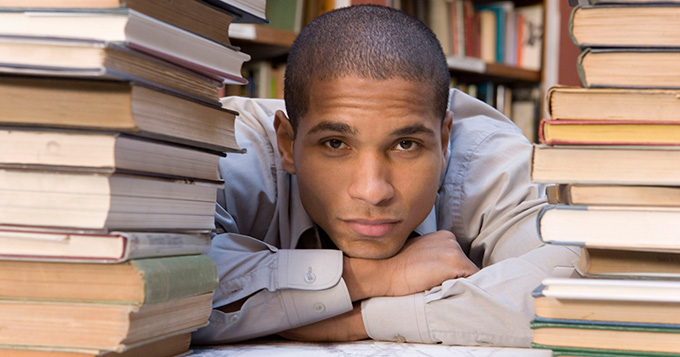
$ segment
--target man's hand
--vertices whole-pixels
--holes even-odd
[[[439,285],[446,280],[470,276],[480,270],[464,254],[452,233],[448,231],[440,231],[426,235],[409,239],[400,252],[390,258],[378,260],[344,257],[343,278],[348,287],[352,302],[378,296],[401,296],[424,291]]]
[[[383,296],[401,296],[421,292],[436,286],[447,280],[457,278],[470,276],[479,270],[464,254],[452,233],[448,231],[440,231],[427,235],[409,239],[400,252],[391,258],[376,260],[344,257],[343,276],[353,302],[372,297]],[[286,339],[302,341],[352,341],[369,338],[364,327],[359,303],[355,303],[354,309],[344,314],[312,324],[282,332],[278,334]]]
[[[360,303],[356,303],[352,311],[319,322],[282,332],[278,335],[290,340],[303,341],[354,341],[369,338],[365,330],[361,313]]]

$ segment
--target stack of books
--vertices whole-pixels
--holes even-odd
[[[537,318],[532,322],[534,347],[554,349],[556,355],[600,356],[607,355],[675,355],[680,354],[680,233],[680,122],[678,116],[680,89],[680,30],[677,20],[680,15],[680,4],[670,1],[641,4],[637,1],[591,1],[591,6],[573,8],[570,27],[573,39],[583,50],[578,65],[584,88],[555,87],[550,90],[548,97],[551,119],[542,120],[539,130],[541,143],[534,148],[532,177],[535,182],[556,184],[551,204],[538,217],[539,234],[545,243],[579,246],[582,254],[575,267],[558,267],[534,293]]]
[[[241,152],[234,137],[235,112],[221,106],[218,93],[225,84],[245,84],[240,72],[248,56],[229,44],[228,28],[231,21],[244,20],[244,12],[232,11],[226,1],[165,0],[95,1],[9,1],[0,12],[0,223],[0,355],[92,356],[96,355],[171,356],[188,352],[192,331],[207,324],[218,279],[215,263],[205,255],[210,246],[210,234],[214,227],[214,208],[217,189],[223,184],[218,172],[218,160],[228,152]]]

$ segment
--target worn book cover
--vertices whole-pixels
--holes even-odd
[[[61,172],[0,169],[0,224],[102,230],[145,230],[156,231],[189,230],[214,230],[215,197],[219,184],[185,180],[175,180],[146,176],[117,174]]]
[[[539,142],[549,145],[674,145],[680,145],[680,122],[652,121],[653,120],[639,121],[609,120],[578,120],[544,119],[539,123]]]
[[[567,120],[647,121],[672,122],[680,122],[680,99],[680,91],[676,90],[639,88],[640,89],[618,88],[591,88],[556,86],[550,89],[547,94],[547,102],[550,119]]]
[[[584,87],[616,87],[639,88],[658,88],[675,89],[680,88],[680,47],[666,48],[659,48],[646,47],[642,48],[586,48],[578,58],[577,67],[580,80]]]
[[[0,299],[16,299],[88,302],[126,304],[138,306],[160,303],[185,297],[204,294],[215,290],[218,283],[216,266],[212,259],[204,255],[188,255],[184,256],[137,259],[118,264],[81,263],[83,264],[47,262],[26,260],[18,261],[0,260]]]
[[[627,146],[619,146],[553,145],[539,144],[534,146],[531,178],[536,182],[551,184],[600,184],[680,186],[680,167],[674,164],[680,159],[680,146],[651,146],[647,145]]]
[[[680,14],[680,6],[671,3],[647,5],[637,2],[637,6],[621,5],[582,7],[578,6],[573,9],[569,22],[569,32],[573,41],[578,47],[680,47],[680,29],[677,25],[677,19]]]
[[[176,96],[136,82],[93,81],[58,78],[36,77],[13,77],[5,76],[0,78],[0,105],[3,109],[3,114],[0,118],[0,124],[7,126],[24,127],[40,127],[80,129],[121,132],[219,152],[232,151],[240,151],[234,135],[234,123],[237,113],[217,106]]]
[[[680,353],[680,328],[636,326],[628,326],[597,324],[555,323],[534,321],[530,323],[533,331],[533,343],[540,345],[545,345],[578,348],[589,348],[615,350],[628,350],[646,352]]]
[[[233,48],[187,31],[129,8],[123,8],[104,11],[77,12],[64,10],[56,10],[48,12],[14,11],[5,8],[0,11],[0,33],[5,35],[43,38],[48,37],[82,40],[121,42],[129,47],[191,69],[198,72],[220,77],[227,84],[246,84],[241,74],[241,68],[244,62],[249,60],[250,56]]]
[[[617,249],[676,250],[680,249],[680,242],[677,238],[680,233],[680,207],[633,206],[584,206],[548,205],[541,210],[537,219],[538,229],[540,238],[546,243]]]
[[[3,332],[0,336],[0,345],[60,348],[76,348],[106,350],[121,352],[130,348],[172,335],[193,331],[207,324],[212,308],[212,292],[199,295],[181,298],[155,304],[138,306],[126,304],[68,302],[64,301],[47,301],[16,299],[0,299],[0,324],[3,328]],[[51,317],[46,321],[47,316]]]

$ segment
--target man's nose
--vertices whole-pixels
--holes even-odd
[[[395,191],[391,181],[391,174],[388,160],[380,154],[367,154],[359,156],[354,168],[353,179],[349,187],[349,193],[352,198],[360,200],[372,205],[380,205],[386,203],[394,197]]]

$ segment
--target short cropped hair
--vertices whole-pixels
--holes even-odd
[[[361,78],[380,80],[398,77],[410,81],[418,81],[430,86],[433,94],[433,104],[434,113],[444,119],[447,107],[450,74],[441,46],[436,37],[426,25],[405,13],[388,7],[372,5],[359,5],[334,10],[321,15],[301,30],[289,52],[285,75],[284,95],[287,113],[296,132],[299,119],[305,115],[309,107],[310,89],[313,81],[326,80],[355,75]]]

